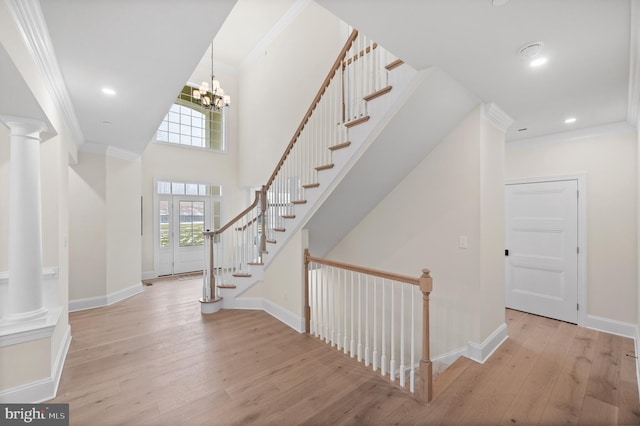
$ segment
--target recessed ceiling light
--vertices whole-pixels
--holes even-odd
[[[576,122],[578,120],[574,117],[572,117],[565,119],[564,123],[565,122],[567,124],[571,124]]]
[[[103,94],[110,95],[108,96],[113,96],[117,93],[116,92],[114,89],[106,87],[103,87],[101,90]]]
[[[548,59],[549,58],[544,57],[540,57],[532,60],[529,64],[532,67],[539,67],[547,63]]]
[[[501,6],[507,3],[510,0],[492,0],[493,7],[494,6]]]

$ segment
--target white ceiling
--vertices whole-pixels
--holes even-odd
[[[486,102],[494,102],[515,120],[507,135],[508,140],[527,138],[579,128],[626,120],[629,74],[630,0],[511,0],[503,6],[494,7],[491,0],[403,0],[394,2],[378,0],[316,0],[322,5],[381,44],[417,69],[434,65],[443,69]],[[521,46],[532,41],[544,41],[543,54],[550,59],[546,66],[533,70],[517,53]],[[570,127],[563,122],[569,116],[577,117],[577,122]]]
[[[376,40],[417,69],[435,65],[449,74],[485,102],[494,102],[516,120],[507,137],[512,140],[626,120],[629,75],[630,0],[511,0],[505,6],[494,7],[491,0],[315,0],[344,20]],[[50,36],[86,142],[111,146],[139,154],[143,151],[176,95],[199,63],[208,63],[207,48],[215,34],[215,62],[221,62],[238,71],[292,9],[304,6],[309,0],[206,0],[40,0]],[[543,40],[549,61],[543,69],[530,69],[517,54],[518,48],[526,42]],[[99,91],[105,85],[117,90],[117,96],[107,97]],[[569,127],[563,122],[569,115],[579,120]]]
[[[40,2],[57,58],[86,142],[92,144],[107,145],[138,154],[144,150],[177,95],[189,77],[234,4],[235,0],[204,1],[200,0],[47,0]],[[110,97],[101,93],[101,87],[112,87],[118,94]]]

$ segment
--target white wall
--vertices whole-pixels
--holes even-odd
[[[497,245],[496,241],[502,239],[504,224],[499,214],[493,218],[488,217],[502,208],[499,204],[491,208],[490,203],[500,203],[500,196],[496,194],[504,189],[501,177],[500,156],[482,161],[481,155],[482,149],[488,155],[499,149],[501,139],[490,129],[486,129],[488,142],[483,144],[483,119],[479,107],[471,113],[391,192],[328,254],[327,258],[419,277],[421,268],[431,269],[434,282],[431,298],[431,333],[432,355],[437,355],[468,346],[469,339],[481,344],[487,336],[504,322],[504,283],[498,270],[503,264],[503,259],[491,255],[481,256],[481,248],[489,248]],[[469,249],[458,249],[459,236],[468,236]],[[482,236],[491,234],[491,239],[483,243]],[[484,300],[486,307],[478,308],[480,300]],[[488,198],[481,204],[483,193]],[[480,312],[487,317],[479,318]]]
[[[503,184],[505,177],[505,133],[486,120],[481,121],[481,152],[480,156],[481,168],[480,226],[481,230],[480,300],[477,306],[479,310],[478,316],[480,320],[475,323],[479,327],[474,334],[475,341],[480,342],[504,323],[505,289],[504,249],[505,235],[505,197]]]
[[[340,35],[340,20],[311,1],[293,23],[281,32],[260,57],[242,70],[239,80],[239,99],[236,104],[240,109],[239,121],[243,124],[239,131],[240,145],[239,181],[241,186],[259,186],[266,183],[321,85],[344,42]]]
[[[587,172],[587,314],[633,324],[637,323],[637,288],[637,198],[638,194],[637,135],[630,126],[611,126],[584,131],[555,135],[546,139],[508,143],[506,151],[506,179],[563,175]]]
[[[99,296],[106,294],[107,269],[106,261],[107,253],[107,246],[105,238],[107,214],[106,203],[106,163],[103,155],[81,152],[78,156],[78,163],[70,168],[69,188],[69,201],[71,206],[69,216],[71,222],[69,239],[70,253],[70,281],[69,296],[71,300],[75,300]]]
[[[122,159],[106,155],[107,197],[106,209],[107,279],[107,294],[111,294],[140,284],[141,246],[141,162]]]
[[[140,161],[132,161],[108,155],[80,152],[78,158],[78,164],[72,167],[70,179],[70,255],[71,259],[69,292],[71,300],[105,297],[140,284],[141,244],[141,201],[140,197],[141,165]]]

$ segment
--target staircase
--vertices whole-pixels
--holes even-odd
[[[205,275],[201,303],[202,313],[212,313],[222,308],[233,308],[235,298],[255,283],[263,280],[265,270],[288,240],[309,220],[349,170],[353,166],[424,79],[424,74],[419,73],[364,36],[353,30],[267,183],[257,192],[251,205],[219,230],[205,233]]]

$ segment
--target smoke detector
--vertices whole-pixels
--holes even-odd
[[[534,42],[529,42],[524,45],[519,49],[519,53],[523,58],[531,60],[538,55],[541,51],[544,45],[543,41],[536,41]]]

